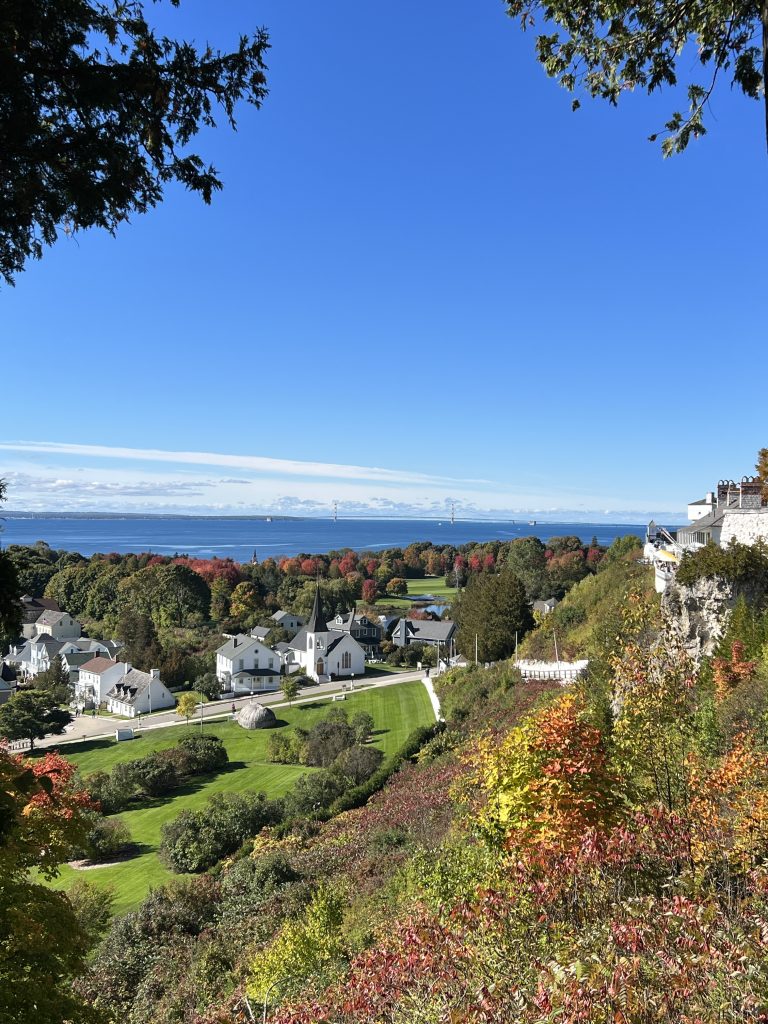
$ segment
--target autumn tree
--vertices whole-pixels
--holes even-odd
[[[715,0],[645,0],[617,3],[603,0],[584,6],[561,0],[506,0],[507,12],[525,28],[551,27],[552,31],[541,31],[536,38],[537,58],[550,76],[571,93],[581,92],[617,105],[622,94],[636,89],[650,92],[677,86],[681,77],[686,81],[688,109],[685,113],[677,110],[650,137],[651,142],[661,136],[664,156],[683,151],[690,141],[705,134],[704,113],[717,86],[724,78],[749,98],[763,101],[765,112],[766,138],[768,142],[768,109],[766,105],[766,53],[768,49],[768,3]],[[577,97],[572,104],[575,111],[581,103]],[[700,76],[692,70],[698,61]]]
[[[85,845],[90,801],[84,792],[73,789],[74,766],[52,752],[35,761],[12,757],[0,747],[0,1020],[21,1024],[57,1024],[64,1019],[72,1024],[90,1024],[101,1018],[73,994],[71,982],[85,970],[86,957],[94,939],[65,895],[41,883],[36,874],[51,880],[58,872],[58,865],[70,858],[75,850]]]
[[[175,710],[177,715],[186,719],[188,725],[190,717],[195,713],[197,707],[197,695],[191,692],[185,692],[179,696]]]

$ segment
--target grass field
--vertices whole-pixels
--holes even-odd
[[[226,771],[192,782],[168,797],[147,802],[120,815],[129,827],[133,840],[140,848],[138,855],[120,864],[82,871],[63,866],[60,875],[52,884],[58,888],[68,888],[75,878],[85,878],[88,882],[113,887],[116,893],[115,912],[122,913],[141,901],[148,891],[175,876],[160,863],[157,853],[162,825],[183,810],[198,810],[214,793],[261,789],[270,796],[283,795],[301,774],[307,772],[307,767],[270,764],[265,759],[268,737],[274,730],[247,732],[233,721],[206,724],[204,733],[219,736],[224,742],[231,761]],[[347,696],[344,706],[350,716],[359,711],[367,711],[373,716],[375,724],[374,742],[389,756],[399,748],[412,730],[433,720],[433,713],[424,685],[416,682],[356,692]],[[115,764],[175,745],[179,738],[196,725],[157,729],[129,742],[117,743],[113,740],[100,740],[68,745],[61,751],[77,764],[84,775],[99,770],[109,771]],[[280,728],[309,727],[327,712],[331,701],[319,699],[313,703],[278,709]]]
[[[409,595],[418,595],[427,594],[443,600],[449,605],[455,600],[456,590],[446,585],[444,577],[426,577],[421,579],[410,579],[406,581]],[[412,602],[402,598],[383,597],[377,602],[383,606],[390,606],[399,608],[412,607]]]

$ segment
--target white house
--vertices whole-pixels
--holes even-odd
[[[305,624],[305,619],[291,612],[280,610],[271,616],[277,627],[285,630],[294,637]]]
[[[81,636],[82,630],[81,623],[65,611],[44,610],[34,623],[35,636],[49,635],[56,640],[76,639]]]
[[[280,686],[280,676],[281,660],[279,655],[255,637],[240,634],[230,637],[216,652],[216,674],[225,692],[244,693],[260,690],[278,690]]]
[[[106,702],[108,711],[115,714],[131,717],[175,706],[175,698],[161,681],[159,669],[152,669],[147,673],[138,670],[127,664],[122,666],[127,670],[108,692]]]
[[[316,589],[312,613],[306,626],[300,630],[289,645],[293,655],[292,662],[309,677],[317,681],[325,681],[333,677],[363,676],[365,669],[365,651],[359,642],[347,631],[328,628],[328,624],[323,616],[319,588]]]
[[[74,684],[74,697],[77,703],[83,707],[98,706],[107,700],[107,695],[116,683],[120,679],[129,671],[131,666],[127,663],[119,662],[108,657],[99,656],[92,658],[80,666],[77,680]]]
[[[28,660],[24,656],[26,652],[22,650],[21,654],[22,658],[21,667],[24,674],[33,677],[49,669],[53,660],[61,651],[65,644],[61,641],[56,640],[48,634],[43,633],[28,642]]]

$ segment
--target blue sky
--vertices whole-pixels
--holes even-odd
[[[466,511],[542,510],[627,516],[678,512],[722,477],[751,472],[757,448],[765,445],[767,159],[759,105],[723,88],[713,99],[708,136],[669,161],[646,139],[683,100],[628,94],[618,111],[587,100],[579,113],[534,59],[534,35],[523,35],[498,0],[277,2],[186,0],[180,13],[163,4],[157,13],[171,31],[224,46],[260,24],[271,31],[269,97],[261,111],[242,108],[237,135],[223,128],[200,137],[198,148],[221,172],[226,188],[211,207],[175,188],[161,207],[110,236],[94,232],[63,240],[0,294],[3,395],[0,474],[10,481],[8,508],[325,512],[335,498],[346,513],[442,511],[451,499]]]

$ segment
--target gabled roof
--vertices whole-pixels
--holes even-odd
[[[86,661],[81,667],[81,671],[87,671],[99,675],[118,664],[115,660],[101,656]]]
[[[4,663],[0,663],[0,687],[5,689],[15,687],[17,678],[16,672],[9,666]]]
[[[36,621],[38,624],[47,625],[55,625],[63,619],[68,617],[68,613],[57,610],[52,610],[48,609],[43,611]]]
[[[258,639],[242,634],[238,634],[230,639],[218,649],[216,653],[221,656],[230,659],[240,655],[254,646],[261,643]]]
[[[328,629],[342,629],[348,632],[351,625],[363,628],[374,627],[380,629],[381,624],[368,618],[366,615],[359,615],[351,611],[342,615],[338,615],[332,620],[327,623]],[[362,623],[365,619],[365,625]]]
[[[340,641],[346,638],[351,639],[356,645],[359,642],[347,631],[333,629],[331,630],[321,630],[325,637],[325,645],[320,654],[325,654],[334,649]],[[296,636],[293,640],[285,645],[285,648],[305,652],[307,648],[308,627],[304,627]]]
[[[127,674],[122,677],[106,695],[123,703],[131,704],[135,702],[136,698],[148,688],[153,680],[150,674],[132,668]]]
[[[68,666],[73,667],[81,667],[90,661],[94,660],[92,652],[86,651],[75,651],[77,652],[66,653],[62,655],[62,659],[66,661]]]
[[[270,631],[269,627],[257,626],[251,629],[251,636],[263,642],[267,636]]]
[[[33,644],[42,644],[48,653],[52,651],[57,652],[63,647],[66,641],[61,641],[55,640],[50,634],[44,633],[34,638],[31,642]]]
[[[416,641],[421,640],[447,642],[455,632],[455,623],[450,620],[442,620],[437,622],[429,620],[413,620],[401,619],[397,630],[401,630],[405,622],[408,633]]]
[[[725,510],[721,508],[716,509],[696,520],[691,524],[678,528],[676,532],[678,540],[682,534],[693,533],[719,525],[723,519]]]
[[[279,623],[286,618],[292,618],[302,624],[305,623],[303,617],[281,609],[274,613],[271,617],[275,622]]]

